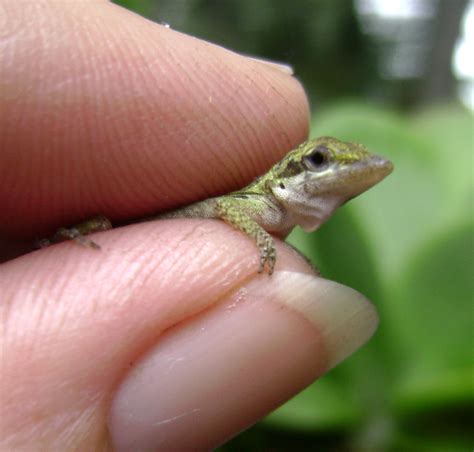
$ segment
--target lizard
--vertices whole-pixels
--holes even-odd
[[[137,220],[138,222],[162,219],[183,218],[195,218],[220,219],[241,231],[254,240],[259,250],[259,274],[266,269],[271,276],[276,262],[276,252],[272,234],[284,238],[297,225],[307,232],[314,231],[331,216],[338,207],[372,187],[393,171],[393,164],[387,159],[371,153],[362,145],[325,136],[308,140],[292,150],[266,173],[258,178],[242,189],[220,196],[198,201],[187,206]],[[39,241],[38,246],[43,247],[67,239],[72,239],[85,246],[95,249],[100,249],[99,245],[87,238],[88,233],[111,229],[113,224],[102,214],[68,229],[60,228],[52,238]]]

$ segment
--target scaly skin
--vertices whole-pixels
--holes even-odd
[[[388,175],[393,169],[392,163],[388,160],[370,153],[361,145],[353,143],[343,142],[331,137],[321,137],[305,142],[290,152],[264,175],[242,189],[222,196],[201,201],[182,208],[143,219],[138,221],[172,218],[219,218],[243,232],[255,241],[260,253],[259,272],[267,268],[270,275],[273,271],[276,261],[276,252],[270,232],[284,238],[294,226],[299,225],[306,231],[313,231],[326,221],[339,206],[370,188]],[[88,233],[111,228],[110,222],[104,217],[98,217],[70,229],[60,229],[53,238],[53,242],[59,241],[63,238],[75,240],[84,245],[99,249],[99,246],[83,236]],[[42,241],[41,246],[47,246],[51,241]]]

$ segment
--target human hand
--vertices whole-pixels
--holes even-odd
[[[4,262],[0,272],[2,315],[2,450],[90,450],[105,449],[130,450],[212,448],[253,423],[292,396],[364,343],[376,329],[377,317],[371,305],[353,290],[317,277],[299,255],[280,241],[275,275],[256,275],[258,255],[251,240],[218,220],[172,220],[137,224],[93,236],[103,249],[97,252],[67,242]],[[107,2],[13,3],[0,5],[4,21],[0,58],[3,63],[0,145],[0,192],[3,214],[0,226],[5,245],[3,256],[20,254],[20,242],[46,236],[57,227],[102,213],[114,220],[137,217],[242,187],[307,137],[308,109],[304,93],[298,82],[282,70],[156,25]]]

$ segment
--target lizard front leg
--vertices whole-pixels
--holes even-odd
[[[86,235],[95,232],[104,231],[112,228],[111,222],[104,216],[97,216],[76,225],[70,228],[61,228],[57,230],[53,237],[49,239],[44,239],[38,240],[36,244],[39,248],[43,248],[55,243],[56,243],[66,240],[73,240],[82,245],[94,249],[100,249],[100,246],[85,236]]]
[[[276,250],[274,245],[272,236],[262,227],[240,208],[228,199],[224,198],[217,200],[216,207],[217,218],[218,217],[237,229],[243,232],[248,236],[254,239],[260,252],[259,265],[258,273],[263,273],[266,264],[268,267],[268,272],[270,276],[273,272],[276,261]]]

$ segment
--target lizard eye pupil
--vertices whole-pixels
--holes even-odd
[[[311,158],[312,162],[317,166],[322,164],[324,162],[325,158],[323,154],[320,152],[318,151],[314,153]]]
[[[325,165],[328,161],[328,149],[324,146],[318,146],[309,157],[310,162],[315,168],[319,168]]]

